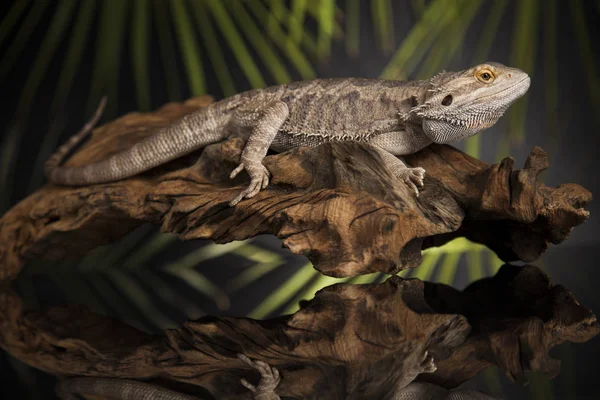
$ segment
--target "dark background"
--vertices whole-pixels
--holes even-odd
[[[122,14],[115,0],[73,0],[74,8],[53,54],[44,53],[61,4],[72,0],[5,1],[0,7],[3,21],[18,2],[26,5],[10,30],[0,24],[0,82],[2,86],[0,161],[2,212],[44,183],[39,162],[83,125],[102,94],[109,93],[109,106],[104,121],[134,110],[157,107],[168,101],[180,100],[201,92],[190,83],[185,56],[189,51],[178,38],[181,19],[168,1],[128,1]],[[459,47],[441,66],[448,70],[468,68],[479,56],[526,70],[533,77],[530,90],[497,125],[482,134],[468,149],[489,163],[509,154],[520,167],[535,144],[550,152],[551,167],[541,177],[550,186],[573,181],[597,194],[600,186],[596,173],[600,105],[598,25],[600,21],[600,1],[484,1],[472,3],[448,0],[448,14],[456,8],[463,18],[471,4],[480,3],[472,20],[464,21],[463,37],[456,29],[462,22],[444,28],[436,42],[421,59],[413,53],[414,69],[406,68],[408,78],[421,77],[452,44]],[[15,284],[31,306],[76,302],[88,305],[93,310],[120,318],[141,329],[154,332],[205,314],[225,314],[261,317],[277,315],[334,280],[316,276],[303,257],[290,255],[274,237],[259,237],[239,246],[221,247],[202,241],[182,243],[156,234],[154,227],[143,227],[115,246],[103,248],[82,260],[58,265],[37,261],[28,266]],[[338,21],[346,34],[332,40],[330,55],[320,56],[302,48],[318,77],[378,77],[389,66],[427,10],[440,1],[359,1],[359,53],[354,56],[345,39],[350,31],[338,11]],[[492,369],[467,385],[512,399],[590,399],[599,397],[600,338],[584,344],[562,344],[550,353],[563,361],[561,374],[553,380],[531,373],[529,386],[523,389]],[[554,281],[571,289],[583,306],[600,311],[597,263],[600,228],[597,201],[590,204],[591,220],[574,230],[567,242],[552,247],[535,264],[544,268]],[[222,98],[225,91],[209,58],[208,42],[219,48],[230,71],[235,92],[253,88],[216,18],[204,8],[216,34],[207,36],[191,15],[189,20],[196,39],[185,43],[199,47],[206,93]],[[0,392],[4,398],[52,399],[53,378],[25,366],[5,353],[0,355]],[[450,282],[461,289],[477,277],[491,274],[499,265],[486,250],[473,246],[457,250]],[[143,59],[148,71],[147,83],[139,85],[135,33],[142,6],[148,8],[147,55]],[[74,58],[68,47],[86,1],[95,3],[80,58]],[[257,23],[261,35],[279,56],[291,79],[302,79],[302,75],[269,33],[267,24]],[[267,86],[278,82],[246,35],[241,35]],[[234,291],[218,292],[251,266],[263,276]],[[303,31],[318,39],[323,28],[322,21],[307,13]],[[69,59],[73,60],[73,77],[62,98],[60,84]],[[380,33],[386,19],[393,24],[388,52]],[[440,261],[426,278],[437,282],[449,278],[439,272],[445,264]],[[130,254],[145,255],[135,268],[122,270]],[[197,286],[185,284],[184,274],[164,273],[168,269],[192,272]],[[160,296],[157,284],[181,296],[176,302]],[[496,29],[488,29],[495,11],[503,10]],[[46,62],[35,89],[35,65]],[[518,114],[523,112],[524,136],[519,136]],[[161,41],[169,43],[171,58],[161,51]],[[159,29],[161,19],[168,22],[169,36]],[[249,7],[248,2],[228,1],[235,7]],[[381,3],[387,12],[378,14],[373,3]],[[336,1],[342,13],[351,2]],[[260,2],[275,14],[273,2]],[[281,6],[291,9],[294,2],[279,2]],[[143,253],[148,247],[161,248],[154,253]],[[189,11],[195,2],[181,2]],[[426,45],[427,34],[416,46]],[[140,95],[140,86],[148,89]]]

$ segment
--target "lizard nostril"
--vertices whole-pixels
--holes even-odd
[[[512,76],[511,72],[510,74],[509,72],[507,75],[508,78],[511,78]]]
[[[453,99],[452,95],[447,95],[442,101],[441,105],[448,106],[452,104]]]

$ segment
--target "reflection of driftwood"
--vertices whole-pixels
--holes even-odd
[[[206,238],[222,243],[268,233],[277,235],[293,252],[306,255],[323,274],[347,276],[379,271],[391,273],[420,264],[422,248],[439,245],[459,235],[489,245],[503,260],[535,260],[552,243],[558,243],[589,216],[583,208],[592,195],[575,183],[550,189],[535,179],[548,164],[543,150],[535,148],[522,170],[514,170],[510,158],[497,165],[488,165],[446,145],[433,145],[407,158],[409,164],[427,169],[427,179],[419,197],[385,170],[377,152],[367,144],[345,142],[298,149],[265,158],[265,164],[272,174],[271,186],[233,208],[227,205],[246,185],[243,175],[231,183],[227,177],[238,162],[244,139],[232,138],[133,178],[118,182],[74,188],[47,186],[29,196],[0,219],[0,280],[11,280],[29,257],[61,259],[81,255],[99,245],[113,241],[145,222],[160,224],[163,230],[179,234],[183,239]],[[381,285],[335,285],[325,289],[294,315],[266,321],[216,316],[186,323],[182,328],[166,331],[165,336],[150,336],[76,306],[58,307],[41,312],[25,311],[20,299],[9,291],[0,292],[0,346],[27,363],[60,376],[89,376],[139,379],[193,395],[208,391],[222,399],[251,395],[240,383],[240,377],[256,383],[257,373],[235,357],[238,352],[277,367],[284,376],[277,393],[294,398],[337,399],[385,398],[415,378],[451,388],[469,379],[490,365],[497,365],[513,378],[521,378],[525,370],[539,370],[554,376],[559,366],[546,352],[561,341],[586,341],[598,332],[594,315],[579,305],[565,288],[550,285],[545,275],[535,267],[504,267],[496,277],[479,281],[461,293],[447,286],[393,277]],[[131,113],[97,129],[92,140],[68,162],[71,166],[99,160],[128,146],[160,127],[211,101],[201,97],[182,104],[170,104],[150,114]],[[430,367],[429,353],[439,362],[437,372],[420,374]]]
[[[357,285],[339,284],[323,289],[296,314],[266,321],[256,321],[244,318],[212,317],[189,322],[180,328],[166,331],[166,336],[151,336],[74,306],[52,308],[42,312],[25,311],[19,298],[6,291],[0,297],[0,345],[18,358],[38,368],[61,376],[78,375],[142,379],[190,394],[197,393],[201,385],[220,399],[250,397],[239,381],[241,377],[255,383],[259,376],[235,357],[240,351],[254,359],[262,360],[279,369],[283,378],[277,390],[281,396],[312,399],[344,399],[385,398],[420,372],[424,352],[428,351],[437,360],[437,372],[421,375],[416,379],[437,383],[450,389],[471,378],[489,365],[497,365],[513,378],[520,378],[525,370],[541,371],[553,376],[558,372],[558,362],[548,357],[548,350],[566,340],[576,342],[587,341],[599,332],[595,316],[576,302],[571,293],[560,285],[551,285],[543,272],[533,266],[519,267],[506,265],[495,277],[480,280],[461,292],[444,285],[392,277],[382,284]]]
[[[265,158],[265,163],[273,175],[270,187],[232,209],[226,204],[246,186],[244,174],[231,183],[227,177],[238,162],[243,140],[238,138],[207,147],[201,154],[193,154],[144,174],[123,181],[77,188],[47,186],[29,196],[0,219],[0,280],[15,277],[28,257],[61,258],[78,256],[101,244],[113,241],[145,222],[160,224],[163,230],[179,234],[183,239],[206,238],[222,243],[268,233],[277,235],[294,253],[305,254],[324,275],[347,276],[379,271],[391,273],[419,265],[421,248],[443,243],[456,236],[464,236],[487,245],[506,261],[535,259],[552,243],[563,241],[572,228],[586,220],[589,214],[581,208],[590,200],[590,193],[578,185],[570,184],[551,189],[536,181],[537,174],[548,166],[542,149],[534,149],[522,170],[513,170],[513,161],[507,158],[497,165],[487,165],[447,145],[433,145],[407,158],[408,163],[426,168],[427,177],[419,198],[385,170],[377,154],[369,145],[349,142],[328,144],[315,148],[302,148]],[[209,102],[205,97],[183,103],[171,103],[151,114],[131,113],[95,130],[94,138],[66,164],[77,165],[99,160],[138,141],[153,130]]]

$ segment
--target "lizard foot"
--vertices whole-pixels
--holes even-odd
[[[245,168],[251,179],[250,185],[233,200],[229,204],[230,206],[234,206],[239,203],[242,199],[254,197],[260,190],[268,187],[270,174],[267,168],[261,163],[246,163],[242,162],[239,166],[232,171],[230,175],[230,179],[233,179]]]
[[[242,385],[252,391],[255,399],[268,400],[280,400],[279,396],[275,394],[275,390],[281,380],[280,373],[275,367],[271,367],[266,363],[262,361],[253,361],[243,354],[238,354],[239,359],[252,368],[257,370],[261,374],[261,378],[257,386],[253,385],[244,379],[240,381]]]
[[[422,188],[424,184],[423,182],[425,175],[426,170],[420,167],[413,168],[407,168],[403,169],[399,172],[397,176],[403,180],[410,188],[412,188],[417,198],[419,195],[419,191],[417,185]]]

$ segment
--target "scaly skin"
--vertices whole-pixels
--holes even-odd
[[[200,400],[200,399],[153,385],[137,381],[114,378],[78,377],[67,379],[58,383],[55,390],[57,396],[63,400],[79,400],[78,394],[100,396],[107,399],[122,400],[142,400],[146,399],[159,400]]]
[[[241,157],[241,163],[231,174],[232,178],[245,169],[252,183],[229,204],[233,206],[243,199],[252,197],[269,184],[269,173],[262,162],[269,148],[279,152],[301,146],[316,146],[325,142],[345,140],[368,142],[377,148],[390,171],[409,185],[418,197],[418,186],[422,186],[425,173],[423,168],[409,168],[397,156],[411,154],[433,143],[446,143],[466,138],[482,131],[493,125],[513,102],[527,92],[530,82],[528,75],[521,70],[489,62],[458,72],[442,72],[429,80],[413,81],[396,81],[356,78],[319,79],[292,83],[241,93],[189,114],[128,149],[97,163],[79,167],[59,167],[68,152],[89,134],[99,116],[102,104],[95,118],[47,161],[45,171],[51,183],[66,185],[84,185],[108,182],[130,177],[224,139],[248,128],[250,134]]]
[[[79,400],[78,394],[97,396],[114,400],[202,400],[198,398],[150,384],[139,381],[115,378],[81,377],[65,379],[57,384],[55,390],[58,397],[63,400]],[[240,383],[251,391],[254,400],[281,400],[275,391],[281,379],[278,370],[261,361],[253,361],[243,354],[238,354],[238,358],[252,369],[256,369],[261,375],[261,379],[255,387],[243,378]]]

